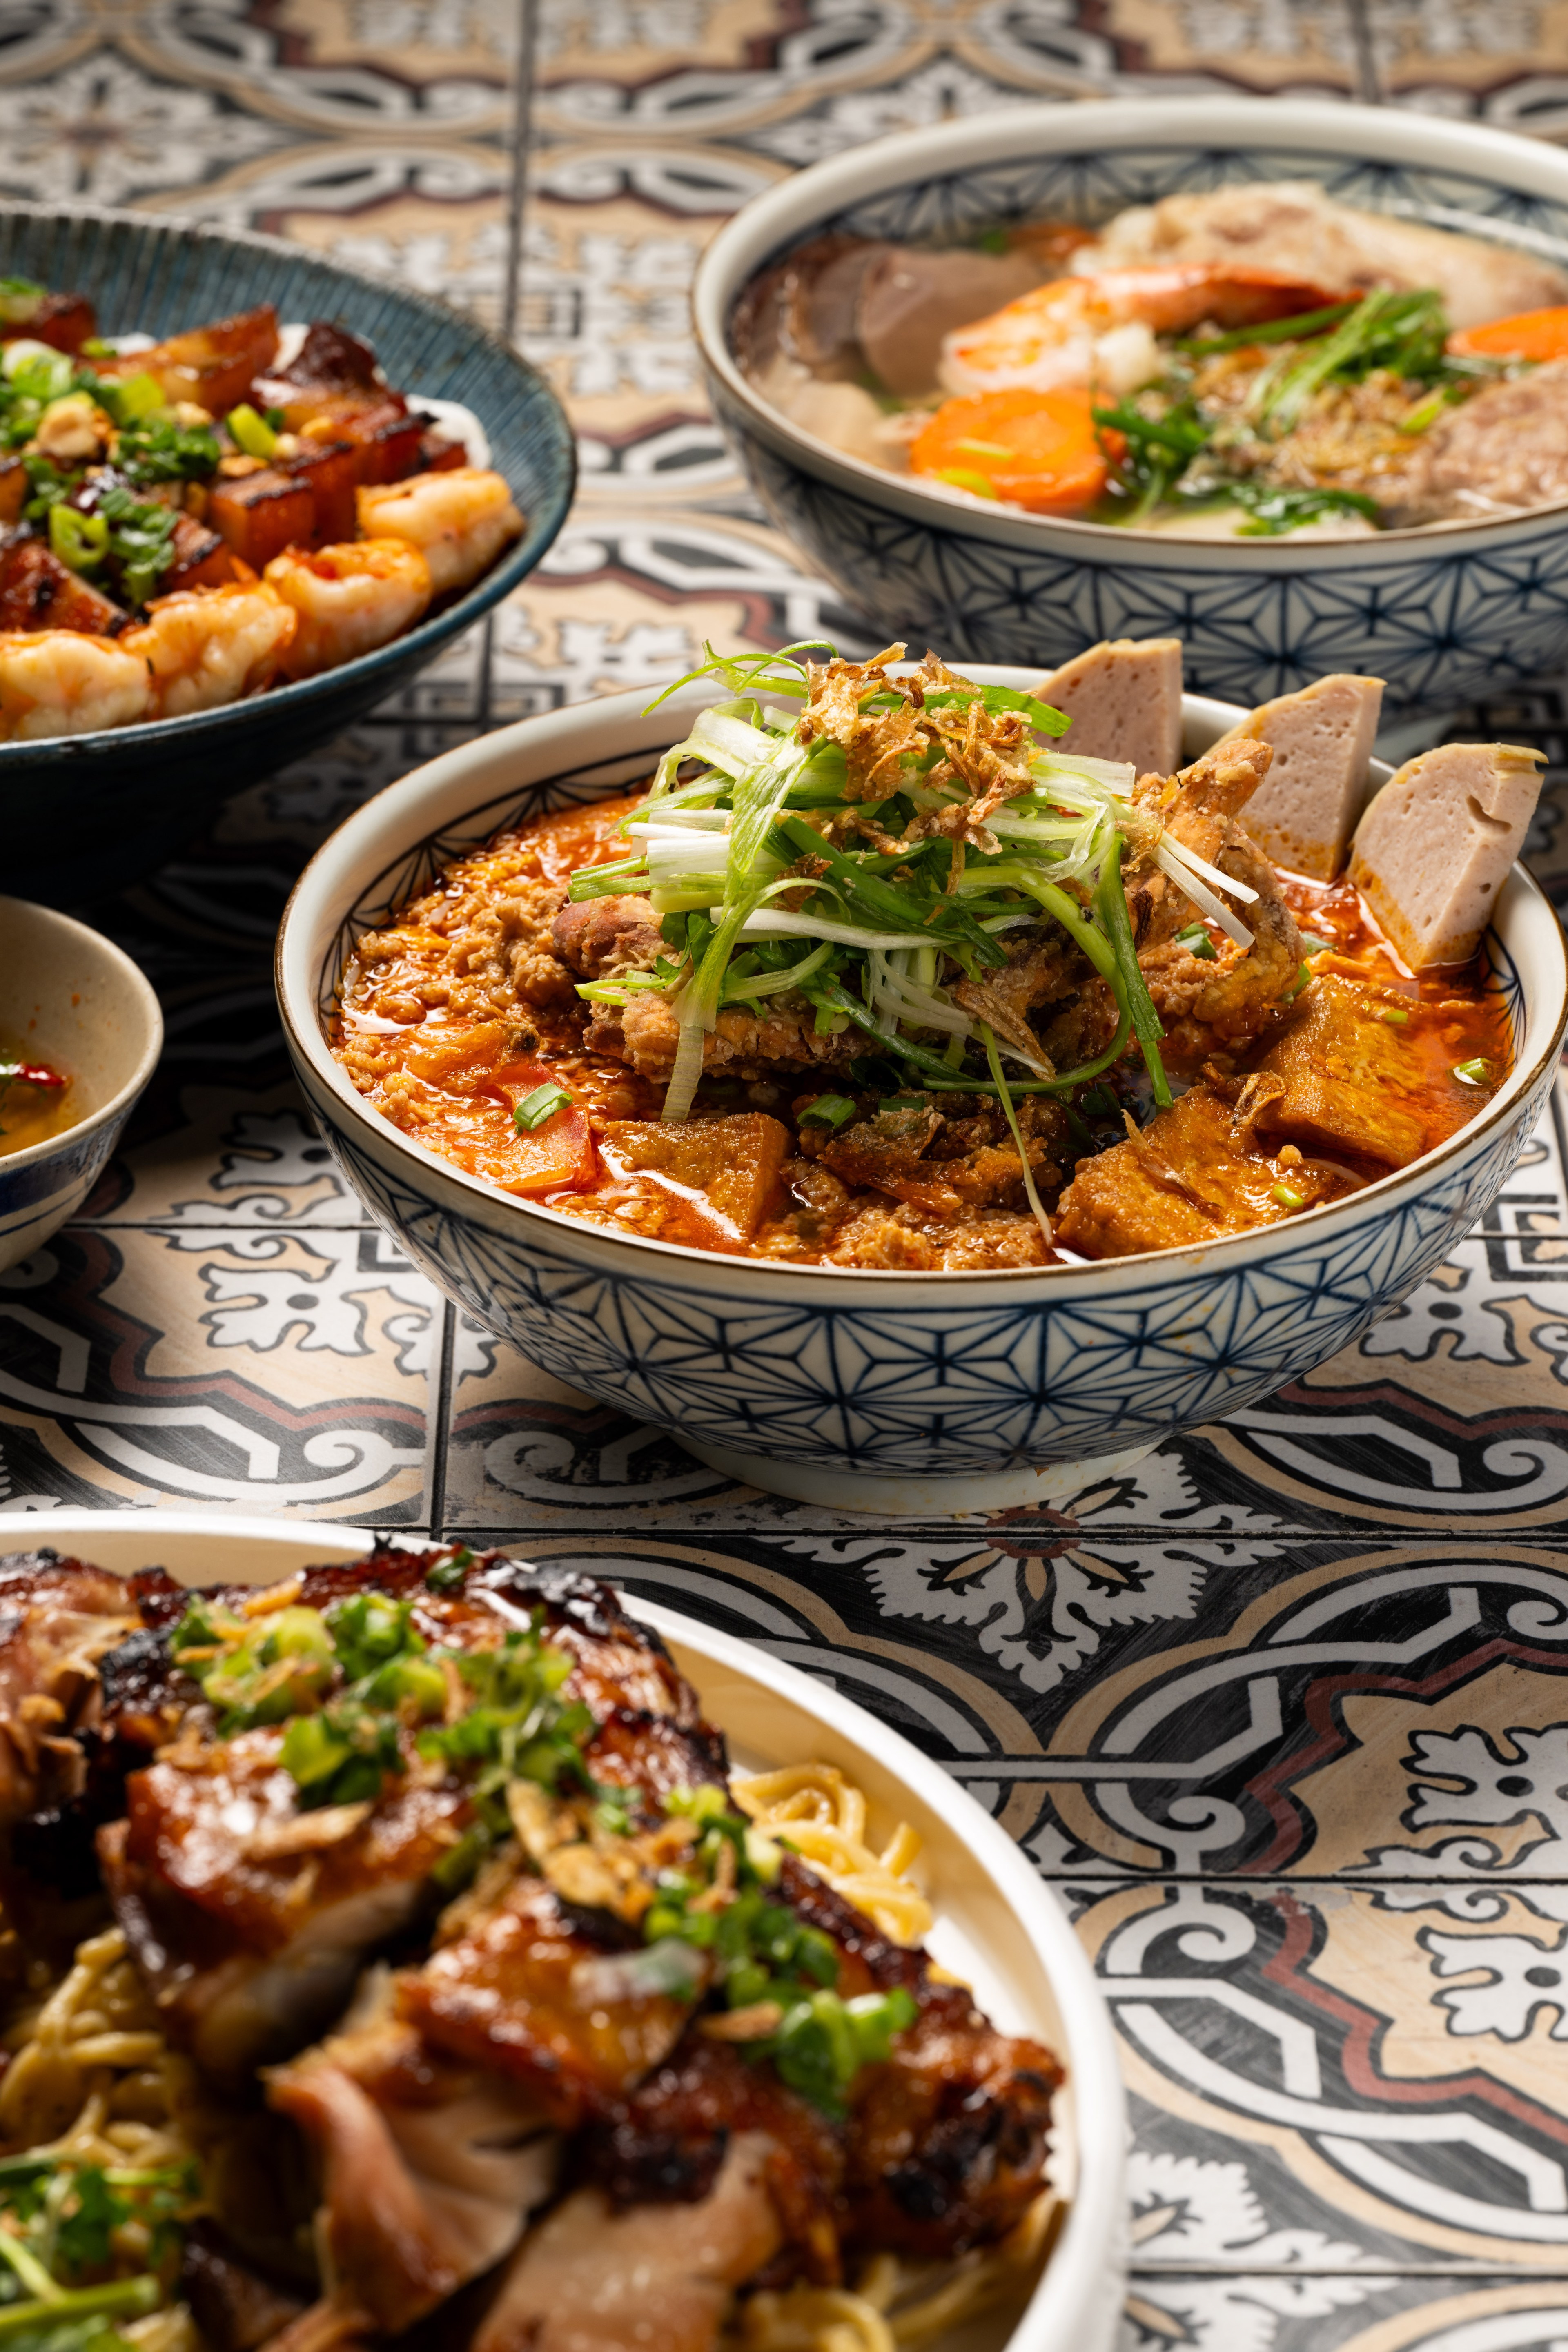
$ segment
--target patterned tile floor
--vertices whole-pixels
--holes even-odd
[[[720,218],[795,165],[885,130],[1025,99],[1236,88],[1378,98],[1562,136],[1568,129],[1568,4],[1554,0],[548,0],[538,10],[521,332],[572,405],[584,448],[583,496],[546,566],[477,642],[323,754],[248,793],[188,854],[107,910],[164,993],[170,1047],[125,1150],[77,1225],[0,1283],[0,1517],[62,1501],[198,1505],[480,1533],[609,1571],[806,1664],[921,1738],[1014,1831],[1072,1907],[1116,2009],[1133,2097],[1136,2264],[1125,2341],[1237,2352],[1527,2352],[1568,2343],[1568,1196],[1561,1104],[1487,1223],[1401,1313],[1296,1388],[1055,1510],[886,1529],[728,1486],[667,1441],[559,1387],[439,1301],[342,1191],[290,1090],[272,1009],[268,951],[283,898],[306,853],[351,807],[410,765],[490,722],[612,688],[661,683],[698,650],[857,628],[757,514],[703,411],[685,322],[692,261]],[[0,6],[0,190],[29,197],[132,204],[273,231],[500,315],[507,270],[517,0],[9,0]],[[1555,764],[1532,855],[1568,904],[1568,683],[1548,682],[1470,722],[1543,744]]]

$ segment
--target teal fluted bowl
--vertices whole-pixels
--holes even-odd
[[[21,896],[60,903],[82,899],[141,876],[207,823],[225,801],[275,769],[315,749],[399,688],[508,594],[537,564],[560,530],[575,486],[574,438],[559,402],[540,374],[512,349],[444,302],[329,263],[279,239],[120,212],[0,205],[0,271],[92,298],[100,332],[166,335],[270,300],[282,320],[332,319],[372,341],[392,383],[412,394],[462,402],[479,418],[525,521],[525,533],[473,588],[399,639],[334,670],[210,712],[68,738],[0,744],[0,838],[5,842],[7,887]]]

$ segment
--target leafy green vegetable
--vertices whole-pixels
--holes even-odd
[[[1359,381],[1379,367],[1405,378],[1435,378],[1445,369],[1447,324],[1440,296],[1434,291],[1399,292],[1384,289],[1370,293],[1350,310],[1331,332],[1314,340],[1268,385],[1258,410],[1258,421],[1278,437],[1297,424],[1314,394],[1330,380]]]
[[[1239,536],[1279,536],[1331,515],[1357,513],[1376,523],[1380,512],[1374,499],[1363,494],[1341,489],[1279,488],[1257,482],[1238,481],[1229,486],[1230,498],[1247,510],[1250,520],[1237,528]]]
[[[1097,436],[1119,493],[1131,503],[1130,510],[1114,518],[1127,525],[1135,525],[1164,498],[1210,441],[1212,430],[1189,395],[1175,402],[1158,414],[1149,414],[1131,400],[1093,407]],[[1105,437],[1109,431],[1121,435],[1126,446],[1120,457],[1111,453]]]
[[[1199,361],[1240,348],[1297,341],[1311,336],[1339,323],[1355,305],[1352,300],[1203,338],[1176,338],[1173,348]]]

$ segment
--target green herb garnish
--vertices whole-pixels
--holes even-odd
[[[532,1132],[561,1110],[571,1107],[574,1097],[553,1080],[540,1085],[515,1105],[513,1111],[513,1125],[519,1133]]]

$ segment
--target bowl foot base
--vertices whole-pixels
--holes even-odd
[[[740,1452],[680,1436],[681,1445],[706,1465],[743,1483],[802,1502],[844,1510],[931,1519],[962,1513],[985,1512],[1031,1504],[1054,1505],[1109,1478],[1120,1476],[1154,1450],[1152,1443],[1077,1462],[1005,1470],[958,1477],[889,1476],[854,1473]]]

